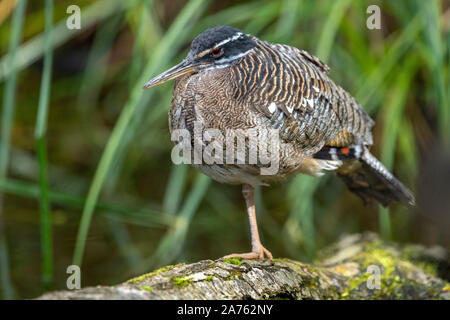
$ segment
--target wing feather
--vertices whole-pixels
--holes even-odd
[[[246,95],[251,102],[253,109],[268,118],[273,127],[279,129],[282,139],[302,149],[308,154],[312,154],[320,149],[325,145],[336,146],[343,146],[356,144],[371,145],[372,141],[371,129],[374,122],[351,95],[335,83],[328,77],[329,67],[316,57],[303,50],[280,44],[272,44],[258,40],[258,45],[254,53],[248,55],[246,59],[256,59],[253,55],[258,55],[257,59],[269,65],[258,69],[260,73],[251,78],[259,82],[257,86],[253,82],[252,87],[260,88],[258,94],[254,89]],[[264,75],[264,71],[272,73]]]

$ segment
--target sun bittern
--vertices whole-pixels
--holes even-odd
[[[234,254],[228,256],[248,258],[272,258],[271,254],[261,243],[258,232],[254,201],[254,187],[282,180],[288,175],[302,173],[319,176],[325,171],[333,171],[344,180],[348,188],[364,200],[374,199],[384,205],[394,201],[413,205],[415,200],[413,194],[385,168],[368,150],[373,143],[371,131],[374,122],[352,96],[328,77],[329,67],[314,56],[305,51],[286,45],[268,43],[229,26],[219,26],[203,32],[192,41],[190,53],[182,62],[147,82],[143,88],[149,88],[176,78],[169,118],[170,132],[182,129],[195,136],[195,123],[199,123],[205,128],[214,128],[225,136],[227,130],[268,129],[277,129],[281,145],[276,151],[279,161],[276,174],[261,174],[262,162],[222,161],[210,163],[203,162],[194,164],[203,173],[220,182],[241,184],[250,222],[252,246],[252,253]],[[246,147],[246,157],[250,150]],[[194,138],[188,142],[194,144]]]

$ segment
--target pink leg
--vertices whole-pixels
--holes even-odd
[[[242,190],[244,198],[246,202],[247,210],[249,218],[251,232],[252,248],[252,252],[239,254],[231,254],[224,257],[225,258],[234,258],[257,259],[264,260],[264,256],[266,255],[268,259],[272,259],[272,255],[261,243],[259,235],[256,216],[255,212],[254,197],[254,189],[251,185],[243,184]]]

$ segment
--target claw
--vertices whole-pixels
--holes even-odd
[[[237,258],[250,259],[254,259],[265,260],[265,255],[270,261],[273,257],[271,253],[271,252],[261,245],[260,245],[251,252],[248,253],[232,254],[224,256],[223,258]]]

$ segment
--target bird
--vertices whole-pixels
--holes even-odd
[[[278,161],[275,172],[271,174],[262,173],[268,166],[266,161],[253,157],[253,161],[246,160],[252,152],[255,144],[246,145],[243,152],[232,161],[221,161],[225,156],[216,148],[215,161],[193,161],[194,167],[218,182],[238,185],[242,185],[242,193],[246,204],[251,234],[251,251],[247,253],[232,253],[225,258],[272,259],[272,253],[262,245],[259,234],[255,210],[254,193],[255,187],[285,181],[288,177],[300,174],[320,176],[327,172],[333,172],[342,179],[348,188],[365,202],[374,200],[385,206],[395,202],[410,206],[415,205],[414,194],[398,180],[369,150],[373,143],[372,128],[375,123],[353,97],[329,77],[330,68],[316,56],[292,46],[267,42],[232,26],[216,26],[201,33],[192,41],[188,55],[178,64],[148,81],[142,88],[147,89],[171,80],[175,80],[169,115],[169,127],[171,134],[181,130],[188,132],[184,143],[196,150],[198,155],[207,148],[214,149],[204,141],[205,136],[195,131],[200,127],[215,130],[217,141],[223,144],[228,133],[257,131],[258,141],[268,142],[271,132],[277,132],[279,144],[266,153]],[[237,146],[239,140],[233,138],[232,149]],[[242,141],[249,142],[249,136],[245,135]],[[215,141],[210,133],[207,141]],[[186,157],[195,158],[195,151]]]

